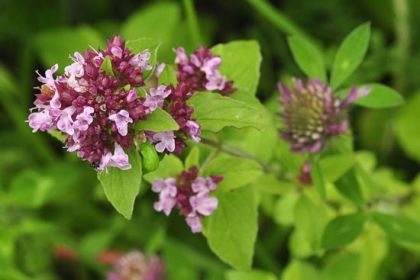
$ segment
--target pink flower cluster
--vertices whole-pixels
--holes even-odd
[[[176,178],[157,179],[153,182],[152,187],[153,192],[159,193],[159,199],[154,205],[155,211],[162,212],[168,217],[174,207],[178,209],[185,218],[186,222],[194,233],[202,231],[201,219],[205,216],[209,216],[217,208],[218,202],[217,198],[209,196],[217,187],[217,184],[224,178],[220,176],[211,176],[206,178],[198,176],[198,170],[196,167],[192,167],[185,171],[184,171]]]
[[[175,62],[177,65],[177,77],[179,82],[186,85],[189,89],[188,92],[206,91],[204,90],[213,91],[217,91],[224,95],[228,95],[236,90],[233,86],[233,81],[228,81],[226,77],[222,76],[218,69],[220,66],[222,61],[220,57],[213,55],[209,49],[202,47],[198,47],[192,55],[188,56],[186,55],[184,48],[181,47],[176,49],[176,58]]]
[[[142,252],[138,251],[132,251],[120,257],[116,262],[114,266],[114,270],[107,274],[107,280],[164,280],[164,267],[162,261],[157,257],[146,257]]]
[[[301,152],[316,153],[322,149],[325,145],[327,140],[332,136],[346,132],[349,128],[347,114],[348,109],[351,103],[356,99],[369,93],[370,88],[363,88],[359,90],[353,87],[347,97],[342,100],[334,96],[331,88],[329,85],[318,80],[309,80],[306,84],[298,79],[294,79],[294,85],[290,88],[280,83],[278,84],[278,88],[281,94],[280,101],[282,106],[280,114],[283,120],[284,127],[281,131],[283,138],[291,143],[291,150]]]

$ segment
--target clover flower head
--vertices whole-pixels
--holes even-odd
[[[164,280],[164,267],[162,261],[158,257],[154,256],[150,257],[146,257],[142,252],[138,251],[134,251],[124,254],[118,259],[114,265],[114,269],[107,274],[107,280]]]
[[[155,210],[159,212],[163,212],[168,216],[171,212],[173,208],[177,208],[184,217],[192,232],[202,232],[202,226],[201,221],[203,217],[211,215],[216,208],[217,208],[218,202],[217,198],[209,195],[216,190],[218,183],[224,178],[220,176],[216,176],[202,177],[198,176],[198,169],[195,167],[191,167],[187,170],[182,172],[177,178],[157,179],[152,183],[152,191],[159,193],[159,199],[154,205]]]
[[[281,83],[278,84],[278,88],[281,94],[280,101],[282,106],[280,115],[281,115],[284,125],[281,131],[282,137],[291,143],[291,150],[300,152],[317,153],[323,148],[330,137],[346,132],[349,128],[347,113],[350,104],[356,99],[369,93],[369,88],[363,88],[358,91],[354,86],[350,91],[347,97],[342,100],[334,96],[331,87],[327,84],[318,80],[310,80],[306,83],[298,79],[294,79],[294,86],[288,87]]]

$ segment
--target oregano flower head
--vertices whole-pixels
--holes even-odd
[[[291,150],[301,152],[316,153],[322,149],[330,137],[336,135],[346,132],[349,128],[347,113],[350,104],[357,98],[365,95],[369,93],[369,89],[365,88],[358,91],[353,86],[349,94],[342,100],[334,96],[332,89],[329,85],[318,80],[310,80],[305,83],[301,80],[293,79],[294,84],[291,88],[279,82],[278,87],[281,94],[280,101],[282,106],[280,114],[283,120],[284,126],[281,131],[282,137],[291,143]]]
[[[171,90],[163,85],[155,87],[146,87],[144,77],[145,71],[151,71],[153,66],[148,63],[151,55],[147,49],[139,53],[134,53],[125,46],[124,40],[118,36],[114,36],[107,44],[107,49],[98,51],[90,49],[83,54],[76,52],[72,58],[74,62],[64,68],[64,74],[54,78],[54,73],[59,69],[57,64],[45,72],[45,77],[39,74],[38,80],[42,83],[34,103],[35,107],[28,118],[29,126],[35,131],[49,131],[56,130],[65,136],[65,144],[69,152],[76,152],[80,158],[89,162],[98,170],[104,170],[110,166],[126,169],[131,168],[126,151],[132,148],[135,131],[131,128],[136,121],[143,120],[158,107],[162,107],[165,99],[171,94]],[[145,93],[140,92],[142,86]],[[159,71],[153,74],[159,75]]]
[[[146,257],[142,252],[138,251],[132,251],[120,257],[116,262],[113,270],[107,274],[107,280],[130,280],[134,279],[145,280],[164,280],[164,267],[162,262],[159,258],[154,256],[150,257]]]
[[[152,191],[159,193],[159,199],[154,205],[155,210],[159,212],[164,212],[165,215],[169,216],[173,208],[177,208],[185,218],[186,222],[194,233],[203,231],[201,221],[203,217],[211,215],[217,207],[218,203],[218,199],[209,195],[216,190],[218,183],[224,178],[220,176],[216,176],[202,177],[198,176],[198,169],[195,167],[190,167],[188,170],[184,171],[176,178],[155,179],[152,185]]]

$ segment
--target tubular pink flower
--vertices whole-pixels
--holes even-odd
[[[157,152],[161,153],[165,151],[166,150],[169,152],[173,152],[175,149],[175,136],[173,131],[167,131],[163,132],[158,132],[153,134],[152,139],[153,142],[156,143],[155,147]]]
[[[130,117],[128,111],[124,110],[120,110],[118,113],[110,115],[109,118],[111,120],[115,122],[117,129],[120,135],[125,136],[127,135],[128,131],[128,124],[133,122],[133,121]]]

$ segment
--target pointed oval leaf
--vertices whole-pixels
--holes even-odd
[[[400,94],[395,90],[391,88],[384,85],[378,84],[367,84],[366,86],[370,88],[369,94],[354,101],[354,103],[365,107],[374,108],[387,108],[397,106],[404,104],[404,100]]]
[[[156,132],[164,131],[177,130],[179,129],[179,126],[169,113],[159,108],[158,108],[150,114],[148,116],[146,120],[138,121],[134,126],[135,129],[140,130],[146,130]]]
[[[107,198],[118,212],[123,215],[127,219],[131,219],[135,200],[139,192],[142,179],[142,168],[140,156],[135,150],[128,153],[131,169],[123,170],[113,167],[108,168],[108,171],[103,171],[98,174],[98,178],[102,185]]]
[[[358,27],[349,34],[344,40],[340,46],[337,52],[334,62],[332,70],[331,84],[334,89],[338,88],[357,68],[361,63],[367,51],[369,43],[370,35],[370,24],[366,23]]]

